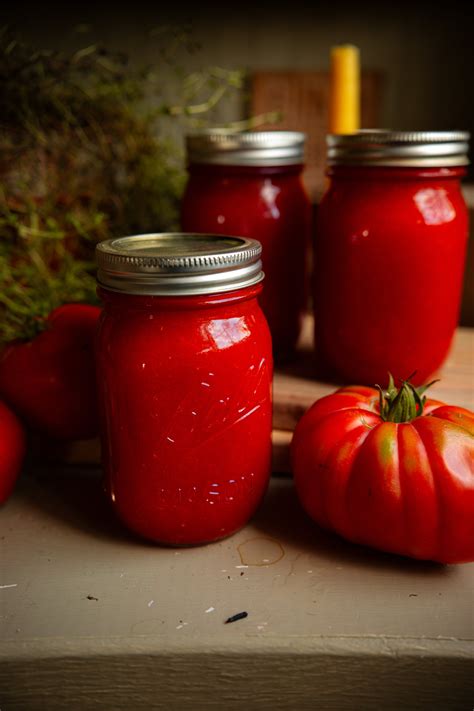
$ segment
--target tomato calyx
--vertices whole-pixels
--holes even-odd
[[[384,391],[381,387],[377,385],[379,392],[379,401],[380,415],[383,420],[387,422],[403,423],[408,422],[422,415],[426,399],[424,392],[436,382],[436,380],[417,388],[410,381],[414,374],[405,380],[402,380],[399,389],[395,385],[393,377],[389,372],[389,381],[388,388]]]

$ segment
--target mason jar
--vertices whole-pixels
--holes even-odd
[[[266,490],[270,475],[272,414],[271,397],[272,365],[271,335],[257,299],[262,289],[261,245],[252,239],[212,235],[182,234],[151,234],[107,240],[97,246],[99,292],[103,305],[97,342],[97,373],[101,417],[103,464],[107,491],[115,511],[126,526],[143,537],[166,544],[179,545],[205,543],[225,537],[242,527],[256,510]]]
[[[314,282],[315,345],[319,371],[340,380],[370,384],[386,385],[389,371],[397,380],[412,377],[412,383],[421,384],[434,374],[446,358],[458,322],[468,228],[467,210],[461,191],[460,180],[466,171],[469,134],[457,131],[423,132],[362,131],[352,135],[329,135],[328,140],[329,185],[318,209]]]
[[[301,179],[304,163],[305,134],[292,131],[270,131],[235,133],[223,131],[207,131],[202,133],[187,136],[187,150],[189,179],[182,203],[182,228],[187,231],[204,232],[223,232],[230,235],[241,235],[259,239],[263,248],[263,267],[266,277],[264,292],[261,296],[261,305],[269,324],[273,339],[274,355],[281,361],[292,355],[299,336],[307,296],[305,258],[310,239],[311,219],[311,205]]]

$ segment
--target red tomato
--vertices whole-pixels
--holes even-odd
[[[474,561],[474,414],[467,410],[420,397],[410,383],[404,383],[400,391],[392,390],[382,401],[382,417],[380,413],[379,393],[370,387],[347,387],[319,400],[307,411],[296,428],[292,444],[292,462],[296,488],[302,504],[311,517],[321,526],[334,531],[349,540],[383,550],[416,558],[449,563]]]
[[[100,308],[94,306],[78,304],[68,304],[55,309],[48,318],[46,329],[29,342],[13,343],[6,348],[0,359],[0,393],[32,429],[56,439],[67,440],[84,439],[96,436],[98,429],[94,351],[94,340]]]
[[[4,503],[11,493],[17,478],[20,472],[25,453],[25,436],[23,428],[17,417],[10,410],[6,405],[0,402],[0,504]]]

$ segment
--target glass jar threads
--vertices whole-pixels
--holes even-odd
[[[209,542],[229,535],[244,525],[262,500],[269,479],[271,454],[271,397],[272,359],[270,330],[256,298],[262,290],[261,245],[252,239],[188,234],[154,234],[108,240],[97,246],[99,293],[104,305],[97,342],[97,366],[102,425],[103,461],[107,490],[117,514],[128,527],[145,538],[168,544],[193,544]]]
[[[467,212],[460,187],[460,178],[465,174],[469,134],[462,132],[410,132],[363,131],[349,135],[332,135],[328,137],[329,186],[318,209],[314,288],[315,332],[316,351],[320,370],[337,378],[352,382],[385,385],[390,371],[396,379],[412,377],[414,384],[425,382],[443,362],[448,352],[458,319],[467,237]]]
[[[310,238],[311,220],[311,206],[301,179],[305,138],[303,133],[288,131],[271,131],[236,133],[225,131],[208,131],[187,137],[189,180],[182,204],[182,226],[184,230],[196,232],[222,232],[232,235],[242,235],[258,239],[263,245],[263,266],[266,277],[265,289],[261,297],[261,304],[271,329],[275,357],[283,359],[292,354],[299,335],[306,299],[305,276],[305,257]]]

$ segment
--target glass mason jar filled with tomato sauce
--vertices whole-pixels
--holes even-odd
[[[187,231],[200,232],[222,232],[232,235],[241,235],[258,239],[263,245],[263,266],[266,278],[261,304],[271,330],[275,357],[281,360],[291,356],[299,336],[306,298],[305,257],[310,238],[311,220],[311,206],[301,179],[303,167],[305,137],[304,133],[289,131],[272,131],[233,133],[222,131],[208,131],[187,137],[189,179],[182,204],[182,228]]]
[[[414,373],[412,382],[419,385],[435,372],[446,358],[458,320],[468,228],[467,210],[460,188],[460,178],[465,174],[469,134],[462,132],[410,132],[363,131],[350,135],[332,135],[328,137],[329,186],[318,209],[314,286],[315,339],[319,371],[346,381],[384,385],[390,371],[395,378],[406,379]]]
[[[102,451],[106,488],[118,516],[132,531],[157,542],[180,545],[206,543],[230,535],[245,524],[259,505],[269,481],[271,453],[271,396],[272,362],[271,335],[257,299],[262,289],[261,245],[252,239],[188,234],[154,234],[107,240],[97,246],[99,293],[103,303],[97,343],[97,367],[102,426]]]

